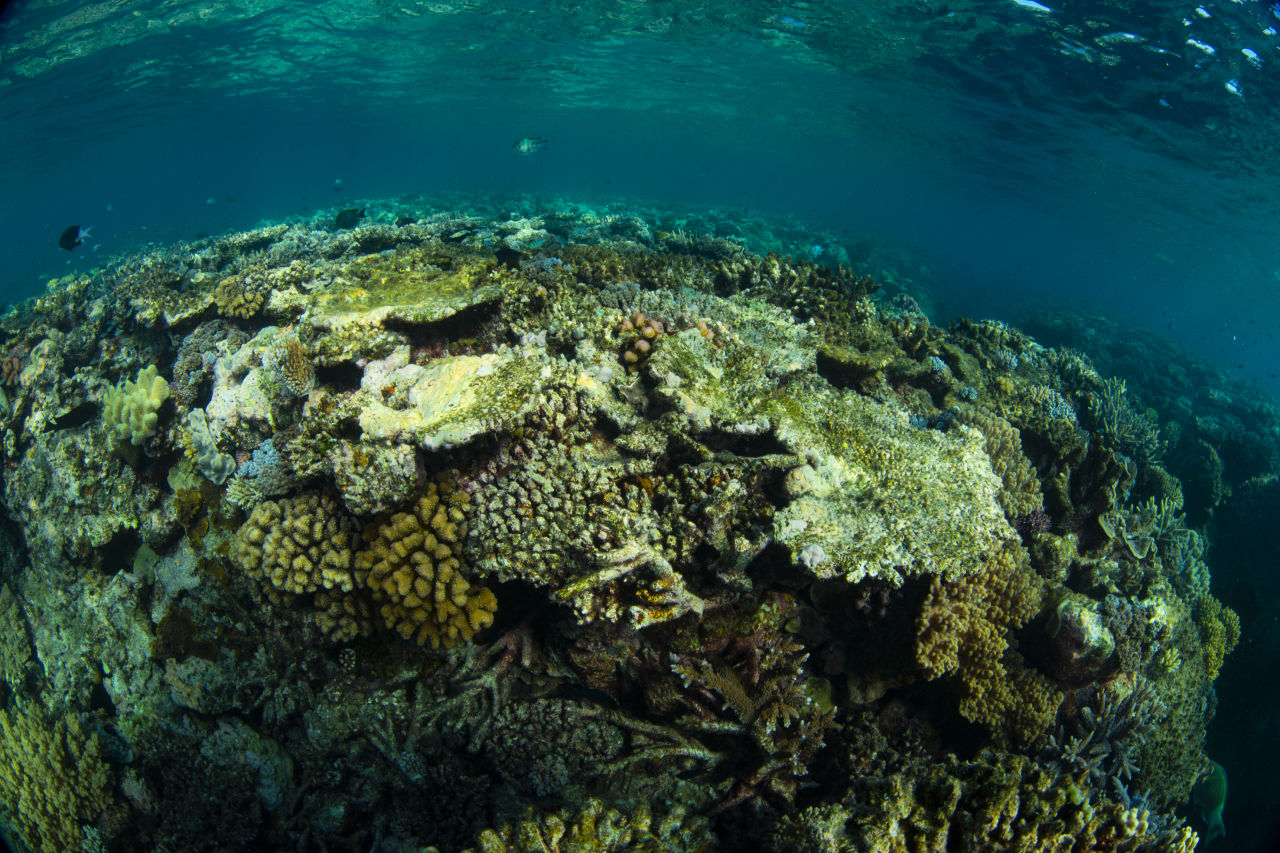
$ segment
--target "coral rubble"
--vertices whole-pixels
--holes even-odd
[[[17,850],[130,849],[284,849],[1191,851],[1198,841],[1181,810],[1206,766],[1205,730],[1215,710],[1214,682],[1240,636],[1240,619],[1214,595],[1202,523],[1231,497],[1269,502],[1280,454],[1224,404],[1195,421],[1100,375],[1087,357],[987,320],[934,326],[901,282],[883,292],[872,270],[796,259],[817,242],[847,262],[837,239],[749,218],[565,205],[433,211],[413,199],[364,204],[365,217],[339,230],[326,215],[122,257],[93,276],[67,278],[0,318],[0,430],[5,458],[0,555],[0,757],[5,839]],[[1249,522],[1224,510],[1229,531]]]

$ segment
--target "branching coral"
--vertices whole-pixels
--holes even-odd
[[[1011,644],[1011,635],[1040,611],[1044,584],[1031,569],[1025,552],[1019,546],[1005,546],[977,576],[947,580],[935,578],[918,616],[916,655],[919,666],[930,679],[950,675],[960,695],[959,713],[967,719],[986,725],[1000,741],[1026,744],[1035,741],[1052,721],[1063,697],[1045,676],[1027,666]]]
[[[706,819],[689,817],[678,807],[656,822],[648,807],[643,806],[624,812],[606,806],[599,800],[591,799],[573,812],[529,813],[521,819],[507,823],[497,830],[484,830],[477,839],[476,846],[465,853],[625,853],[661,853],[665,851],[714,849],[714,843]]]
[[[463,509],[469,497],[445,479],[430,483],[426,492],[409,511],[384,515],[365,527],[363,534],[364,548],[355,556],[356,577],[361,585],[367,586],[382,604],[381,611],[385,623],[406,638],[414,637],[420,645],[430,640],[433,647],[450,647],[491,624],[497,604],[494,594],[486,587],[473,588],[465,575],[459,549],[467,528]]]
[[[973,408],[963,413],[959,418],[962,422],[978,428],[985,438],[985,448],[995,474],[1001,479],[1002,486],[997,498],[1010,520],[1028,516],[1043,508],[1043,501],[1035,469],[1023,454],[1020,433],[1004,418]]]
[[[80,849],[87,835],[83,827],[95,825],[111,802],[111,779],[97,736],[85,731],[74,715],[49,723],[37,709],[15,710],[0,710],[0,796],[8,825],[29,849],[38,853],[62,853]]]

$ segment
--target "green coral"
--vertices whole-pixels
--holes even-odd
[[[117,442],[138,446],[156,432],[159,418],[158,410],[169,397],[169,387],[167,381],[158,375],[158,369],[154,364],[139,372],[135,381],[124,381],[108,392],[103,399],[102,417],[110,435]]]
[[[522,819],[507,822],[498,829],[487,829],[476,839],[476,846],[468,849],[465,853],[625,853],[673,853],[677,851],[711,850],[716,847],[706,819],[688,816],[678,807],[657,821],[647,806],[639,806],[625,811],[607,807],[601,800],[591,799],[572,812],[561,810],[539,814],[530,810]]]
[[[51,723],[39,709],[15,707],[12,711],[0,710],[0,797],[7,824],[28,849],[37,853],[65,853],[80,849],[90,836],[86,829],[95,827],[111,804],[111,776],[97,736],[85,730],[76,717],[68,716]]]

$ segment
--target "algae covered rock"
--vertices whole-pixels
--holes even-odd
[[[360,428],[366,440],[409,442],[430,450],[454,447],[515,422],[537,404],[541,387],[553,375],[553,365],[544,358],[514,350],[475,356],[463,355],[436,360],[425,366],[404,362],[407,352],[401,349],[384,363],[367,367],[361,394]]]
[[[791,502],[775,514],[774,536],[820,578],[842,577],[854,583],[871,577],[898,585],[905,577],[918,574],[963,575],[978,571],[987,555],[1013,535],[998,501],[1001,482],[992,471],[981,434],[964,426],[946,433],[912,426],[902,411],[853,393],[810,383],[792,386],[792,391],[768,407],[778,439],[793,452],[809,461],[790,477]]]

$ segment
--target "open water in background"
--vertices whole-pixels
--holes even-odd
[[[240,228],[365,198],[450,190],[725,206],[795,216],[809,224],[910,249],[928,261],[939,323],[958,313],[1016,320],[1037,309],[1084,305],[1168,337],[1277,393],[1280,386],[1280,75],[1280,21],[1265,2],[974,2],[773,2],[484,2],[477,0],[358,2],[123,0],[107,3],[12,1],[0,14],[0,301],[40,293],[44,280],[140,246]],[[1224,703],[1209,745],[1277,760],[1275,704],[1248,701],[1247,635],[1220,682]],[[1274,804],[1275,793],[1223,758],[1233,779],[1226,849],[1254,849],[1245,816]],[[55,247],[59,231],[73,223],[93,226],[92,241],[69,255]],[[1270,741],[1226,744],[1222,720],[1250,720],[1249,732],[1272,732]],[[551,140],[546,150],[528,158],[513,154],[512,141],[532,134]]]

